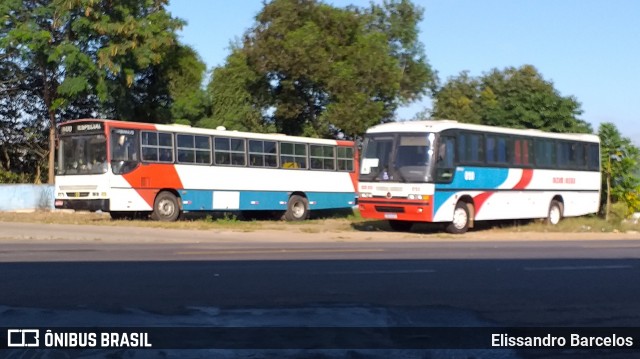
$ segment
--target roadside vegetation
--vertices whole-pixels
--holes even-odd
[[[300,222],[290,222],[279,220],[246,220],[235,214],[230,213],[214,214],[186,214],[177,222],[162,222],[146,219],[124,220],[112,220],[107,213],[74,212],[60,211],[51,212],[47,211],[38,211],[28,213],[0,212],[0,221],[36,223],[84,225],[116,226],[176,229],[223,230],[249,232],[261,230],[272,230],[295,231],[314,233],[337,231],[352,231],[351,222],[356,216],[340,216],[326,215],[321,217]]]
[[[0,212],[0,222],[16,222],[85,225],[117,226],[196,230],[218,230],[248,232],[261,231],[287,231],[307,233],[342,232],[388,232],[399,233],[392,230],[386,221],[382,221],[363,219],[358,212],[324,212],[316,214],[309,220],[298,222],[289,222],[275,219],[247,220],[236,214],[231,213],[213,214],[186,214],[178,222],[160,222],[146,219],[126,220],[112,220],[107,213],[71,212],[58,211],[54,212],[39,211],[28,213]],[[513,233],[526,232],[551,233],[640,233],[640,224],[626,218],[627,207],[620,202],[612,205],[612,213],[608,221],[596,215],[563,219],[557,226],[549,226],[541,220],[514,220],[478,222],[471,233]],[[443,224],[415,224],[411,233],[445,235]],[[463,238],[465,236],[449,235],[448,238]]]

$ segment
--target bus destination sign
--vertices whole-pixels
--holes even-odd
[[[104,133],[103,123],[99,122],[88,122],[84,123],[76,123],[65,125],[60,127],[60,134],[65,135],[85,133]]]

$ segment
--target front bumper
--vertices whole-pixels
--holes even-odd
[[[55,199],[54,204],[55,208],[60,209],[86,210],[89,211],[99,211],[108,212],[110,204],[109,199],[76,199],[72,200],[62,199]]]
[[[401,199],[396,199],[392,200],[373,198],[360,198],[358,204],[359,212],[363,218],[387,220],[401,220],[419,222],[431,222],[433,218],[433,211],[430,201],[421,201]]]

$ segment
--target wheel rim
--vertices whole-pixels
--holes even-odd
[[[292,207],[292,213],[294,217],[298,218],[302,218],[305,212],[305,207],[303,203],[301,202],[295,202]]]
[[[560,217],[560,210],[558,206],[552,206],[549,213],[549,222],[554,225],[558,223],[559,223]]]
[[[175,206],[173,202],[169,200],[165,199],[159,202],[158,207],[158,214],[162,216],[163,217],[171,217],[175,212]]]
[[[468,218],[466,211],[462,208],[456,208],[454,211],[453,220],[453,224],[455,228],[460,229],[464,228],[467,224]]]

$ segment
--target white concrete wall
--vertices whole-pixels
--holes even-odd
[[[0,184],[0,211],[40,210],[54,209],[54,185],[16,184]]]

